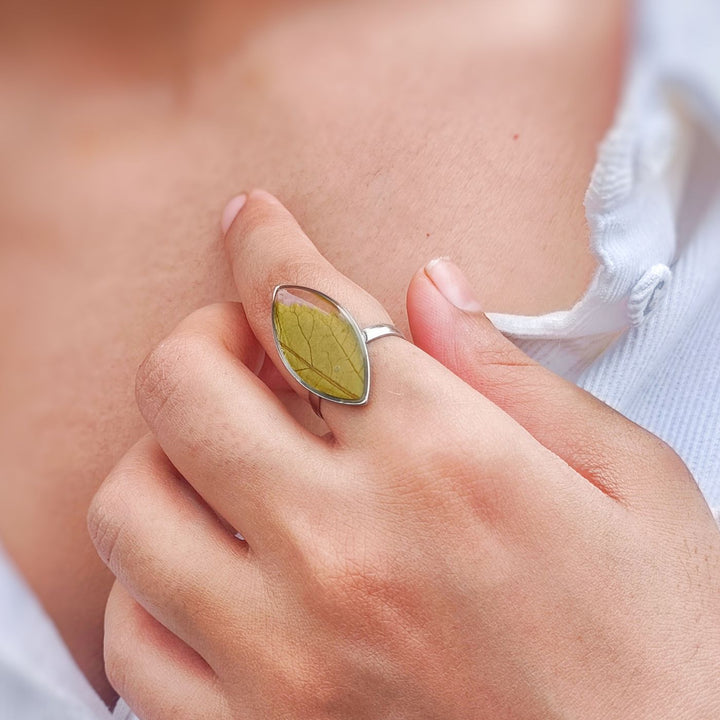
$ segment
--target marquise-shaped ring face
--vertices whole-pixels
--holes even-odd
[[[275,343],[283,363],[294,377],[306,388],[320,397],[339,403],[360,405],[367,402],[369,391],[369,364],[367,348],[362,331],[352,317],[338,303],[319,291],[299,286],[281,285],[274,289],[272,313]]]

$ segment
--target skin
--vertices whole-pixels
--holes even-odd
[[[408,314],[415,344],[393,337],[369,345],[373,375],[370,401],[362,408],[323,403],[329,433],[318,437],[297,422],[257,374],[266,353],[291,383],[275,351],[268,311],[276,282],[321,288],[351,311],[361,326],[390,320],[382,305],[325,260],[278,201],[264,192],[253,192],[226,235],[241,304],[214,304],[189,315],[145,360],[137,373],[137,403],[152,433],[130,449],[100,489],[90,508],[88,524],[98,552],[118,578],[107,605],[105,651],[109,679],[144,720],[174,718],[405,719],[529,718],[711,718],[720,712],[720,533],[691,476],[672,449],[583,391],[534,363],[493,328],[481,313],[466,313],[449,304],[425,274],[417,273],[409,289]]]
[[[612,120],[621,76],[626,12],[623,2],[589,3],[554,0],[537,13],[538,2],[490,3],[434,2],[345,2],[332,5],[294,3],[123,3],[108,17],[84,2],[8,4],[0,31],[0,80],[4,97],[0,107],[0,286],[3,333],[0,416],[0,540],[44,605],[85,674],[108,703],[116,695],[104,677],[102,650],[103,616],[113,577],[95,556],[84,520],[93,492],[124,452],[148,430],[133,401],[134,374],[146,353],[192,310],[214,301],[239,299],[216,222],[222,206],[235,189],[264,184],[282,197],[332,264],[379,299],[398,325],[408,330],[404,292],[415,270],[433,256],[450,254],[466,270],[486,310],[534,313],[569,307],[584,291],[596,263],[588,248],[582,201],[599,142]],[[287,392],[285,401],[301,419],[309,413]]]

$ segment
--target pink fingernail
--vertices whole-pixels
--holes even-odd
[[[234,221],[237,215],[245,204],[247,200],[247,195],[243,193],[232,198],[225,207],[222,214],[221,223],[223,234],[227,234],[230,227]]]
[[[431,260],[425,267],[425,273],[446,300],[459,309],[468,312],[482,312],[482,307],[470,283],[458,266],[448,258],[442,257]]]

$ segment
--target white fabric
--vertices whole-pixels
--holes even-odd
[[[615,123],[601,147],[586,199],[587,218],[598,268],[586,295],[570,310],[534,317],[491,314],[492,321],[525,351],[555,371],[571,379],[671,445],[687,463],[712,508],[720,507],[720,46],[714,34],[720,26],[720,4],[711,0],[646,0],[641,9],[635,54],[627,77],[623,102]]]
[[[720,279],[720,44],[715,36],[720,26],[720,4],[715,0],[642,0],[638,6],[638,29],[619,114],[602,147],[586,199],[587,217],[598,268],[587,294],[571,310],[533,317],[492,314],[492,321],[535,358],[574,381],[670,443],[687,462],[720,522]],[[111,714],[96,696],[72,660],[48,617],[0,552],[0,720],[135,720],[122,700]]]
[[[55,628],[37,600],[0,548],[0,720],[107,720],[112,716],[77,667]],[[116,710],[113,720],[131,720],[135,717],[129,714],[123,703]]]

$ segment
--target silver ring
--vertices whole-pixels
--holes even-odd
[[[275,344],[281,360],[288,371],[309,393],[310,404],[317,415],[321,417],[320,400],[325,399],[336,403],[350,405],[364,405],[368,402],[370,387],[370,365],[367,345],[375,340],[389,336],[404,337],[400,330],[390,324],[380,323],[361,329],[350,313],[339,303],[322,292],[307,287],[292,285],[279,285],[274,288],[272,304],[272,322]]]
[[[370,326],[362,330],[362,332],[366,344],[383,337],[392,335],[400,337],[404,339],[404,335],[394,326],[389,324],[375,324],[377,325]]]

